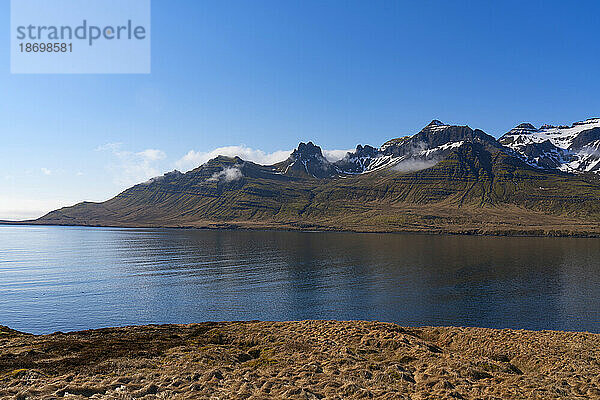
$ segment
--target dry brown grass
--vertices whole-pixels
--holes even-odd
[[[28,335],[0,328],[0,397],[22,399],[88,398],[109,399],[268,399],[348,399],[352,398],[421,399],[600,399],[600,335],[586,333],[540,332],[470,328],[403,328],[390,323],[367,322],[306,321],[302,322],[243,322],[131,327],[42,336]]]
[[[494,235],[509,236],[575,236],[600,237],[600,220],[596,217],[583,217],[575,215],[555,214],[536,211],[513,205],[504,205],[500,207],[467,205],[460,207],[451,204],[439,203],[424,204],[372,202],[361,204],[348,202],[345,208],[329,215],[278,218],[268,217],[256,219],[233,219],[226,221],[193,218],[189,219],[182,218],[170,220],[150,219],[128,222],[116,219],[87,219],[75,221],[59,220],[41,220],[27,222],[33,224],[44,224],[126,227],[155,227],[226,229],[265,229],[376,232],[408,232],[438,234]]]

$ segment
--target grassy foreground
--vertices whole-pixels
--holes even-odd
[[[30,335],[0,327],[0,398],[31,399],[79,398],[118,399],[219,399],[240,398],[263,399],[351,399],[356,398],[413,399],[600,399],[600,335],[587,333],[541,332],[471,328],[404,328],[390,323],[364,322],[305,321],[301,322],[234,322],[116,328],[41,336]]]

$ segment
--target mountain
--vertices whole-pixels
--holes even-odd
[[[327,161],[319,147],[311,142],[301,143],[288,159],[278,164],[264,166],[240,159],[220,156],[185,174],[175,171],[137,185],[102,203],[84,203],[54,211],[31,223],[71,225],[266,228],[370,231],[405,231],[467,233],[563,235],[600,235],[600,175],[596,173],[600,120],[594,119],[564,127],[520,125],[498,140],[480,130],[464,126],[446,125],[436,119],[414,135],[390,140],[379,147],[361,145],[337,162]]]
[[[438,120],[434,120],[416,135],[391,140],[385,143],[378,149],[368,146],[358,146],[354,153],[350,153],[336,164],[344,173],[363,173],[393,167],[399,171],[407,171],[421,169],[435,164],[445,158],[453,151],[467,142],[480,143],[492,149],[502,148],[494,138],[479,130],[474,130],[467,126],[454,126],[446,125]]]
[[[535,167],[548,170],[557,170],[574,173],[580,173],[587,172],[600,173],[600,117],[575,123],[570,126],[560,126],[544,125],[538,129],[529,123],[520,124],[499,139],[501,144],[513,150],[528,164]]]
[[[286,161],[275,165],[278,171],[285,175],[303,177],[326,178],[332,178],[340,175],[342,171],[330,162],[323,156],[321,148],[315,145],[311,142],[306,143],[300,143],[298,147],[290,156]]]

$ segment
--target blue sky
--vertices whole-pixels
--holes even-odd
[[[599,49],[600,2],[514,1],[491,2],[475,1],[215,1],[153,0],[152,5],[152,73],[148,75],[10,75],[10,6],[7,0],[0,6],[4,29],[0,30],[0,139],[0,219],[36,217],[56,207],[86,200],[99,201],[108,199],[131,184],[176,168],[188,169],[218,152],[239,153],[255,160],[274,160],[301,142],[311,140],[327,149],[351,149],[359,143],[378,145],[391,138],[415,133],[434,118],[448,123],[465,124],[499,136],[521,122],[564,124],[600,115]]]

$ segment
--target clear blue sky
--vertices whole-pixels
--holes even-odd
[[[521,122],[565,124],[600,114],[600,3],[596,1],[318,1],[237,1],[153,0],[152,5],[152,73],[148,75],[10,75],[9,1],[2,2],[0,13],[4,29],[0,30],[0,138],[0,218],[20,218],[34,216],[57,206],[85,200],[105,200],[142,177],[184,166],[180,159],[192,149],[192,162],[219,147],[243,145],[269,153],[294,148],[300,140],[311,140],[327,149],[350,149],[361,143],[379,145],[390,138],[417,132],[432,119],[480,128],[497,137]]]

